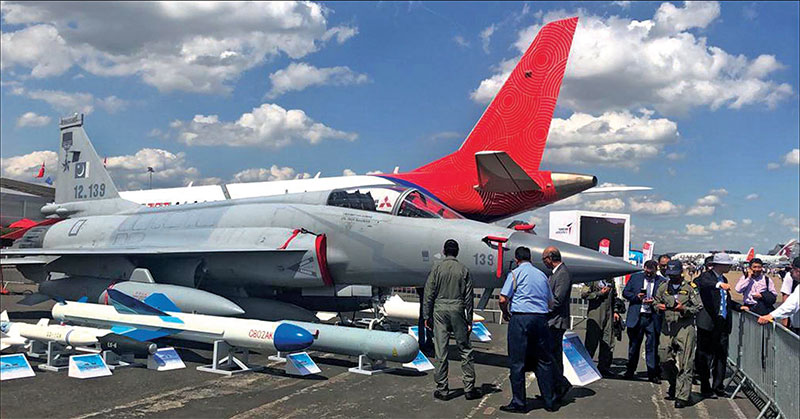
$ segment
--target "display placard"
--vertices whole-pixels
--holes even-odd
[[[159,348],[154,354],[148,356],[147,368],[159,371],[164,371],[185,368],[185,364],[173,347]]]
[[[0,356],[0,381],[30,377],[34,377],[35,374],[24,354],[13,354],[9,355]]]
[[[286,355],[286,361],[285,370],[287,374],[303,376],[307,375],[320,373],[322,371],[313,360],[308,353],[304,352],[300,352]]]
[[[582,386],[587,385],[601,378],[601,376],[588,352],[585,348],[579,336],[573,332],[569,331],[565,333],[562,342],[563,350],[564,375],[573,385]]]
[[[482,322],[474,322],[471,335],[472,340],[476,340],[482,342],[487,342],[491,341],[491,334],[486,327]]]
[[[433,364],[429,360],[422,352],[423,351],[419,351],[415,359],[408,363],[404,363],[403,367],[414,369],[418,371],[422,372],[434,369]]]
[[[100,354],[90,354],[88,355],[76,355],[70,356],[69,361],[68,376],[70,377],[84,379],[113,375],[111,371],[106,364]]]
[[[410,326],[408,329],[408,334],[415,338],[418,342],[419,341],[418,326]]]

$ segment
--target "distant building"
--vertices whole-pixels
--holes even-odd
[[[41,185],[18,181],[2,178],[0,184],[0,227],[6,228],[10,224],[21,219],[26,218],[35,221],[40,221],[44,219],[40,211],[41,207],[53,201],[54,197],[54,188]]]

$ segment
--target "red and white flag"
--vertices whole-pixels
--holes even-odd
[[[599,247],[598,251],[601,253],[608,255],[609,254],[610,244],[610,240],[606,238],[602,238],[599,243]]]

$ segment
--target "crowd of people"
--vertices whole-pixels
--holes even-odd
[[[599,348],[597,368],[606,379],[618,376],[611,370],[615,341],[621,340],[621,328],[627,329],[628,353],[624,379],[634,379],[644,342],[647,379],[659,385],[664,378],[669,384],[666,398],[678,408],[688,406],[693,380],[698,380],[703,398],[725,396],[724,380],[727,366],[729,336],[732,330],[732,311],[751,311],[759,315],[758,324],[765,324],[779,319],[796,334],[800,331],[800,257],[795,258],[782,284],[780,297],[771,278],[766,274],[762,260],[754,259],[732,287],[726,277],[735,263],[729,254],[718,253],[706,259],[702,267],[687,272],[681,262],[664,255],[644,263],[643,271],[630,276],[621,294],[627,305],[617,295],[615,284],[609,278],[584,285],[581,295],[588,303],[585,346],[592,359]],[[515,249],[516,268],[509,273],[501,290],[499,304],[508,325],[507,343],[512,399],[499,410],[516,413],[527,412],[525,373],[534,370],[545,411],[556,411],[572,386],[564,376],[562,339],[570,324],[571,277],[558,249],[551,246],[542,251],[541,262],[552,272],[549,277],[533,265],[531,250],[525,247]],[[465,397],[473,400],[482,396],[476,386],[470,335],[474,295],[468,269],[457,260],[459,244],[449,239],[444,246],[445,259],[434,267],[425,286],[422,308],[425,326],[434,332],[436,399],[449,400],[447,347],[451,334],[455,339],[461,356]],[[742,303],[731,298],[732,289],[742,295]],[[621,316],[627,312],[624,324]]]

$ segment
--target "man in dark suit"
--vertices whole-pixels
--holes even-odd
[[[554,379],[556,400],[561,400],[573,386],[563,375],[563,337],[570,324],[571,276],[567,268],[563,263],[560,252],[555,246],[550,246],[543,251],[542,258],[543,264],[553,271],[549,279],[549,284],[553,297],[553,303],[548,318],[548,324],[553,343],[552,347],[554,362]]]
[[[696,321],[697,329],[697,350],[698,364],[701,387],[701,394],[705,397],[721,396],[725,395],[723,380],[725,378],[729,336],[732,329],[732,317],[729,310],[742,311],[747,311],[748,307],[735,302],[730,297],[730,286],[724,274],[730,271],[733,260],[728,254],[718,253],[713,256],[711,269],[703,273],[697,280],[700,296],[704,307],[697,315]],[[713,381],[709,384],[709,379],[713,373]]]
[[[629,305],[626,322],[629,341],[628,360],[625,378],[632,379],[637,368],[642,340],[646,338],[645,343],[646,361],[648,380],[655,383],[660,383],[658,368],[658,339],[661,329],[661,316],[659,312],[653,309],[653,296],[664,279],[657,274],[657,264],[653,259],[644,263],[644,272],[634,273],[630,278],[623,291],[623,297],[629,301]]]

